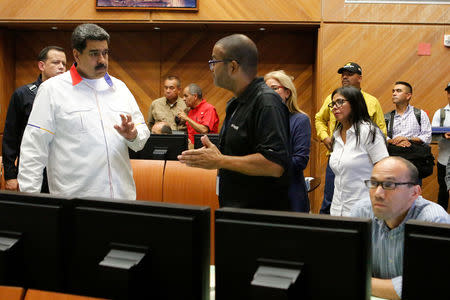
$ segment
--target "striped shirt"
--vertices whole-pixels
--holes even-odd
[[[350,216],[368,218],[372,219],[372,276],[376,278],[387,279],[391,278],[396,293],[401,297],[402,285],[403,259],[405,223],[410,219],[415,219],[428,222],[443,223],[450,223],[450,216],[441,206],[433,202],[426,200],[420,196],[415,201],[409,210],[405,218],[398,227],[391,229],[386,225],[384,221],[374,216],[370,199],[368,198],[358,202],[353,208]]]
[[[392,139],[398,136],[402,136],[407,138],[411,138],[416,137],[421,139],[424,143],[429,144],[431,141],[431,126],[430,121],[426,113],[421,109],[421,124],[420,126],[415,115],[413,106],[409,105],[405,111],[402,115],[398,114],[396,110],[394,117]],[[391,125],[389,123],[389,128]]]

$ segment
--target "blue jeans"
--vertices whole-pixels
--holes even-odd
[[[325,181],[324,192],[324,196],[322,204],[320,211],[320,214],[330,214],[330,209],[333,197],[334,191],[334,185],[335,175],[329,165],[329,161],[328,160],[326,171]]]

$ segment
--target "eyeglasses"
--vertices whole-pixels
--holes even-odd
[[[415,185],[418,183],[410,182],[401,182],[383,181],[369,180],[365,180],[364,182],[367,187],[371,189],[376,189],[380,184],[384,190],[394,190],[397,186],[402,185]]]
[[[224,59],[222,60],[209,60],[208,62],[210,70],[211,71],[213,71],[214,67],[216,63],[225,62],[223,63],[232,61],[235,59]],[[237,62],[236,59],[235,61]]]
[[[332,107],[336,106],[336,108],[339,108],[348,100],[344,99],[338,99],[335,101],[333,101],[328,104],[329,109],[330,108],[334,108]]]
[[[271,88],[271,89],[275,91],[281,88],[285,89],[284,88],[284,87],[279,85],[277,86],[278,85],[273,85],[269,87]]]
[[[93,50],[89,51],[89,56],[92,57],[99,58],[101,54],[104,58],[105,57],[111,54],[111,51],[108,49],[106,49],[102,51],[97,50]]]

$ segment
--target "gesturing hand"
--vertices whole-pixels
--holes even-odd
[[[135,125],[132,121],[132,119],[131,115],[126,115],[120,114],[120,115],[122,122],[120,125],[114,125],[114,127],[120,135],[121,135],[128,140],[131,141],[135,139],[137,135],[137,128],[136,130]]]
[[[208,169],[216,169],[220,168],[220,162],[222,158],[222,155],[218,148],[211,142],[207,136],[202,136],[201,140],[204,146],[199,149],[183,151],[182,154],[178,156],[178,160],[188,166],[201,168]]]

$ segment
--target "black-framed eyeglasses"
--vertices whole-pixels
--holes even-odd
[[[397,186],[402,185],[415,185],[418,183],[410,182],[401,182],[383,181],[369,180],[365,180],[364,182],[367,187],[371,189],[376,189],[380,184],[384,190],[394,190]]]
[[[336,106],[336,108],[339,108],[347,101],[349,100],[343,99],[338,99],[335,101],[333,101],[328,104],[329,109],[330,108],[334,108],[332,107]]]
[[[209,60],[208,62],[210,70],[211,71],[213,71],[214,67],[215,64],[218,63],[222,62],[226,63],[224,62],[229,62],[233,60],[234,59],[226,59],[220,60],[216,60],[212,59],[214,60]]]

